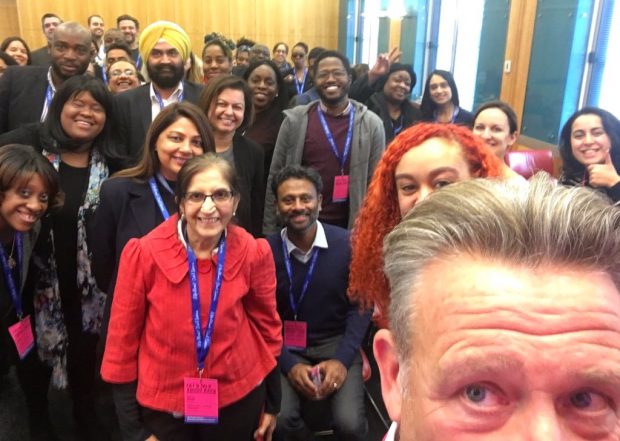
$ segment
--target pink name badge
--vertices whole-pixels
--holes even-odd
[[[284,346],[295,349],[305,349],[307,345],[307,326],[306,322],[294,321],[284,321]]]
[[[20,359],[24,359],[32,349],[34,346],[34,337],[32,331],[30,316],[27,316],[17,323],[8,328],[9,332],[16,346]]]
[[[218,424],[218,387],[217,380],[213,379],[204,379],[198,378],[184,377],[184,414],[186,423],[207,424]]]
[[[340,176],[335,176],[334,181],[333,195],[332,198],[333,202],[343,202],[348,199],[349,179],[349,175],[338,175]]]

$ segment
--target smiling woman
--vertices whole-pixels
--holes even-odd
[[[87,224],[99,202],[99,188],[110,172],[122,166],[122,157],[117,153],[119,146],[114,137],[115,132],[111,95],[100,80],[80,75],[65,80],[54,96],[45,122],[29,125],[0,136],[0,145],[16,142],[32,145],[44,155],[58,171],[65,200],[63,208],[43,221],[43,230],[47,233],[39,239],[38,257],[43,264],[35,293],[53,304],[62,300],[62,310],[53,310],[48,336],[54,345],[42,354],[44,361],[54,367],[53,381],[58,387],[67,383],[67,372],[74,406],[73,412],[78,428],[87,440],[91,432],[100,430],[96,423],[86,423],[96,421],[94,410],[95,351],[102,319],[105,293],[97,287],[92,272],[87,229]]]
[[[15,36],[7,37],[0,45],[0,50],[5,52],[15,60],[18,65],[22,66],[31,64],[30,55],[30,50],[26,42],[22,38]]]
[[[130,90],[140,86],[140,81],[135,66],[132,62],[120,60],[110,65],[107,70],[108,84],[109,91],[115,94]]]
[[[567,121],[561,131],[559,148],[563,162],[563,170],[559,181],[566,185],[583,185],[594,188],[606,194],[615,202],[620,201],[620,176],[618,172],[620,168],[620,121],[612,114],[602,109],[590,107],[575,112]]]
[[[208,122],[200,109],[191,103],[183,102],[169,105],[159,113],[149,128],[144,145],[142,158],[136,166],[118,173],[102,184],[100,196],[101,202],[95,214],[90,235],[92,239],[93,273],[98,286],[107,292],[100,344],[98,351],[101,357],[107,335],[110,313],[122,249],[131,239],[143,237],[173,214],[176,208],[174,192],[179,171],[184,164],[193,157],[214,151],[214,141]],[[125,437],[142,430],[143,422],[136,417],[135,386],[133,400],[117,401],[118,417]]]
[[[60,183],[57,173],[45,158],[29,146],[13,144],[0,147],[0,262],[3,269],[0,273],[0,298],[4,299],[0,304],[0,354],[0,372],[6,372],[11,365],[16,367],[18,380],[26,398],[31,433],[34,438],[52,435],[53,431],[48,412],[47,393],[51,370],[41,362],[37,350],[47,350],[45,338],[46,310],[40,308],[45,302],[33,299],[32,290],[24,289],[28,273],[31,253],[39,231],[39,220],[49,208],[58,208]],[[21,323],[32,332],[34,348],[26,353],[10,337],[11,333],[20,328]]]
[[[274,262],[266,240],[255,238],[230,222],[238,203],[241,185],[231,164],[211,152],[188,160],[179,172],[175,193],[179,211],[143,238],[129,241],[121,256],[109,330],[101,372],[103,379],[121,388],[129,383],[134,385],[129,397],[141,406],[133,415],[142,415],[148,433],[158,439],[187,439],[232,440],[270,439],[280,405],[278,357],[282,346],[281,323],[276,308]],[[215,390],[215,398],[192,391],[190,386],[201,382],[210,384]],[[193,409],[187,402],[194,399],[210,400],[212,409]],[[185,424],[197,421],[217,424]],[[186,418],[173,418],[172,413]]]
[[[225,75],[210,80],[199,100],[199,106],[206,114],[214,133],[216,153],[230,162],[235,169],[240,181],[239,189],[240,195],[240,201],[235,216],[236,222],[257,238],[261,235],[261,224],[263,212],[265,190],[263,166],[264,160],[263,150],[260,145],[244,136],[244,130],[253,122],[253,101],[251,92],[246,82],[242,79],[235,76]]]

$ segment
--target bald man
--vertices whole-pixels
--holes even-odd
[[[203,88],[201,85],[183,81],[184,71],[184,65],[192,51],[189,36],[181,27],[174,23],[166,21],[158,21],[148,26],[142,31],[139,42],[139,49],[141,58],[146,61],[146,69],[149,82],[137,88],[120,94],[115,97],[115,110],[119,120],[121,137],[123,137],[128,154],[135,162],[140,158],[144,141],[148,127],[161,110],[169,104],[181,101],[197,102]]]
[[[19,69],[9,68],[0,80],[0,134],[17,128],[25,124],[44,120],[53,97],[56,91],[65,80],[75,75],[82,75],[86,70],[90,61],[91,47],[91,33],[77,22],[67,22],[59,25],[53,34],[51,44],[51,54],[52,62],[50,67],[38,66],[24,66]]]

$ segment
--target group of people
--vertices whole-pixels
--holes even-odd
[[[389,436],[395,439],[438,439],[459,433],[497,430],[500,417],[482,422],[483,406],[502,407],[511,386],[496,385],[493,378],[518,363],[534,390],[541,381],[529,375],[552,366],[553,357],[532,367],[524,349],[522,358],[493,349],[501,361],[457,382],[452,375],[485,361],[474,353],[444,361],[437,352],[425,354],[444,341],[426,333],[435,326],[479,326],[449,314],[484,315],[497,306],[492,288],[478,288],[476,282],[497,280],[500,291],[520,296],[521,284],[501,264],[515,257],[520,269],[586,261],[590,272],[617,256],[618,224],[612,202],[620,201],[620,121],[597,107],[580,109],[564,124],[559,147],[563,163],[560,185],[594,188],[571,191],[539,177],[531,184],[508,167],[503,158],[516,142],[520,128],[513,108],[501,101],[486,102],[473,114],[460,107],[456,85],[449,71],[435,70],[428,76],[420,106],[408,99],[417,77],[410,66],[398,63],[398,50],[380,56],[368,72],[354,76],[349,60],[339,52],[295,43],[288,63],[289,45],[279,41],[272,50],[248,40],[238,45],[233,63],[233,42],[210,33],[201,54],[205,84],[192,74],[200,63],[183,28],[166,20],[152,23],[139,33],[139,22],[126,14],[117,20],[118,34],[106,35],[100,15],[88,17],[89,29],[46,13],[41,25],[49,41],[49,63],[36,66],[25,42],[16,38],[5,45],[16,63],[26,46],[21,65],[7,68],[0,80],[0,299],[0,369],[15,367],[28,407],[32,439],[56,439],[46,402],[49,384],[70,389],[75,420],[83,440],[113,438],[100,418],[98,402],[111,396],[121,437],[128,440],[310,439],[313,435],[304,418],[304,402],[325,399],[331,403],[332,422],[339,439],[367,440],[360,347],[373,317],[380,330],[375,345],[386,405],[395,423]],[[618,389],[602,397],[596,384],[581,381],[564,400],[572,406],[614,403]],[[616,429],[608,418],[594,430],[594,418],[557,429],[604,438]],[[483,303],[469,302],[460,291],[438,284],[448,275],[446,285],[466,276]],[[412,291],[436,290],[451,306],[444,312],[429,298],[411,307]],[[539,310],[526,295],[522,300],[534,317],[564,313],[561,305]],[[562,378],[589,374],[591,366],[577,361],[567,366]],[[561,240],[572,232],[582,234],[583,256]],[[593,283],[578,285],[564,272],[560,290],[594,289]],[[585,229],[590,217],[604,221],[608,236]],[[578,226],[553,224],[578,215],[584,218]],[[616,285],[618,260],[604,266]],[[528,350],[557,348],[525,339]],[[594,317],[583,326],[601,331],[605,327]],[[585,307],[604,313],[604,307],[592,299]],[[94,59],[100,74],[85,74]],[[549,332],[565,329],[550,318]],[[616,288],[599,276],[608,291]],[[465,411],[456,401],[469,400]]]

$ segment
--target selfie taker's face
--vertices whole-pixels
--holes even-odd
[[[399,423],[401,441],[528,440],[620,440],[620,295],[608,274],[567,267],[542,266],[534,269],[502,264],[496,261],[462,255],[432,264],[423,271],[418,287],[412,294],[417,300],[410,341],[412,352],[406,363],[399,363],[392,335],[386,330],[380,331],[375,339],[375,351],[381,371],[382,391],[391,418]]]

